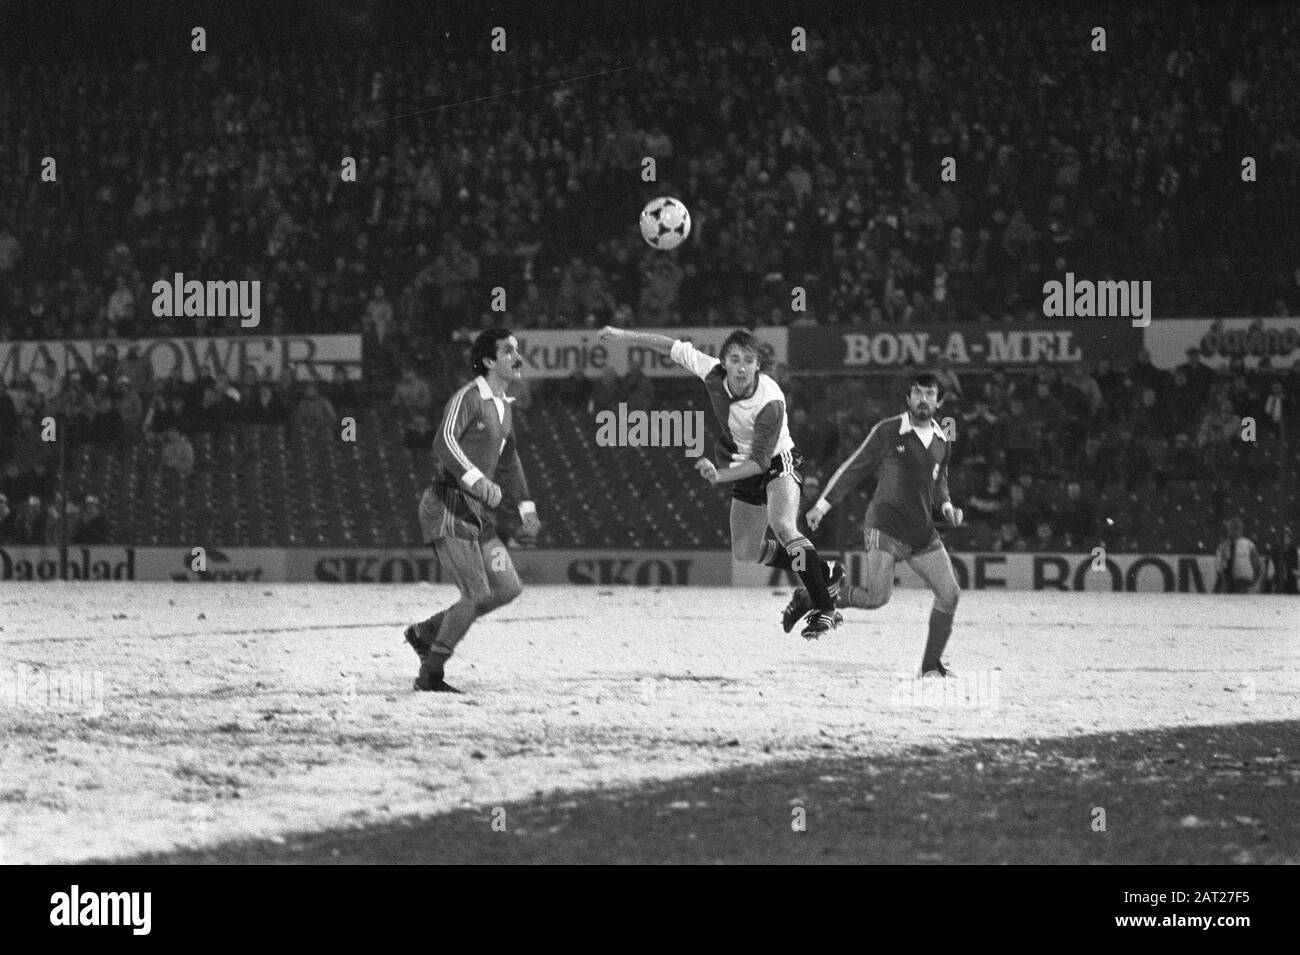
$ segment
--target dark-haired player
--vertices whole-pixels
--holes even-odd
[[[814,531],[828,510],[863,481],[874,475],[878,480],[865,517],[866,563],[866,587],[843,584],[838,595],[839,606],[876,609],[890,600],[896,560],[906,560],[933,592],[934,600],[921,668],[922,674],[949,675],[940,658],[949,638],[960,591],[949,557],[934,525],[933,512],[937,504],[948,523],[960,525],[964,513],[950,502],[947,475],[951,446],[932,416],[940,401],[940,385],[934,374],[921,373],[911,377],[906,412],[878,422],[853,454],[832,474],[820,499],[805,517]],[[809,601],[808,595],[797,590],[782,620],[787,632]]]
[[[721,431],[720,446],[730,458],[730,465],[719,469],[706,457],[696,462],[696,470],[713,485],[732,484],[730,519],[733,557],[795,571],[804,583],[806,607],[799,617],[810,616],[802,635],[812,640],[831,629],[839,621],[833,603],[843,572],[842,567],[821,560],[812,542],[797,529],[797,512],[802,481],[802,458],[790,437],[784,394],[775,380],[765,373],[759,343],[751,333],[740,329],[728,335],[716,359],[696,349],[692,343],[653,333],[627,331],[607,326],[600,332],[603,339],[626,341],[656,350],[697,375],[704,382]],[[765,537],[770,526],[776,540]]]
[[[526,532],[535,533],[540,526],[516,449],[510,403],[505,394],[508,383],[521,380],[523,363],[515,336],[503,328],[481,332],[472,346],[471,361],[476,377],[450,397],[433,443],[437,472],[419,502],[419,519],[424,540],[436,550],[441,568],[455,580],[461,595],[457,603],[428,619],[407,627],[404,636],[422,661],[414,688],[423,691],[459,692],[444,681],[444,666],[475,619],[515,599],[523,589],[508,552],[497,536],[492,513],[505,495],[517,504]]]

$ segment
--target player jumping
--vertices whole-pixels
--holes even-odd
[[[779,385],[763,369],[757,340],[749,331],[737,330],[726,337],[718,360],[696,349],[691,343],[652,333],[627,331],[607,326],[601,332],[602,339],[624,341],[654,349],[703,379],[721,431],[720,445],[730,457],[731,466],[719,469],[704,456],[696,462],[696,469],[711,485],[733,484],[730,519],[733,557],[741,561],[751,561],[796,572],[803,582],[806,606],[798,618],[810,615],[802,636],[813,639],[833,628],[839,619],[833,603],[844,571],[841,566],[821,560],[810,540],[797,529],[797,511],[802,481],[802,458],[790,437],[784,395]],[[777,540],[765,538],[769,526]]]
[[[515,336],[505,329],[482,331],[473,344],[470,360],[477,377],[457,391],[448,402],[433,445],[437,469],[432,484],[421,497],[418,514],[424,541],[435,548],[441,568],[453,577],[462,595],[456,603],[430,618],[407,627],[404,636],[422,661],[414,686],[419,691],[460,692],[445,682],[444,666],[475,619],[517,598],[523,588],[506,548],[498,538],[491,513],[505,494],[517,503],[526,533],[535,534],[540,525],[519,459],[512,428],[511,399],[504,396],[509,383],[521,380],[523,363]]]
[[[936,376],[922,372],[911,378],[906,413],[885,419],[876,424],[856,451],[832,475],[822,495],[806,516],[809,527],[815,531],[828,510],[863,480],[877,473],[878,483],[865,516],[866,564],[866,588],[844,583],[838,594],[839,606],[878,609],[890,600],[896,560],[906,560],[931,589],[935,597],[921,667],[922,675],[950,676],[940,658],[949,638],[960,591],[949,557],[931,518],[937,503],[948,523],[960,526],[964,513],[950,502],[947,477],[951,448],[932,416],[941,396]],[[810,604],[808,592],[797,590],[782,618],[787,633]]]

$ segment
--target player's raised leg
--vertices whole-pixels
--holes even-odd
[[[891,599],[896,559],[906,559],[907,552],[904,546],[878,530],[870,527],[864,531],[866,554],[864,573],[865,585],[842,584],[838,601],[839,606],[873,610],[885,605]]]
[[[811,540],[797,528],[799,485],[795,474],[789,471],[774,478],[767,485],[766,519],[776,537],[776,541],[765,540],[760,560],[764,564],[793,570],[803,582],[813,613],[801,635],[813,640],[836,625],[834,601],[830,591],[830,581],[833,576],[838,587],[838,578],[833,567],[821,558]]]
[[[955,612],[960,596],[960,590],[952,564],[946,549],[941,542],[936,541],[932,546],[911,557],[909,563],[935,595],[930,617],[928,635],[921,667],[922,675],[936,673],[941,676],[951,675],[942,663],[941,657],[951,633]]]

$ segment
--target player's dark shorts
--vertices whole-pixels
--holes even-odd
[[[771,481],[786,474],[793,474],[797,485],[802,486],[804,481],[803,469],[804,461],[800,452],[793,448],[789,451],[773,456],[765,473],[732,484],[732,498],[751,505],[765,506],[767,502],[766,487]]]
[[[919,547],[914,547],[895,538],[874,527],[865,527],[864,532],[865,551],[882,550],[899,560],[905,561],[944,548],[937,530],[932,529],[929,539]]]
[[[424,491],[419,504],[418,514],[423,540],[427,545],[446,538],[476,541],[492,536],[496,533],[493,515],[482,502],[457,486],[443,482],[435,482]]]

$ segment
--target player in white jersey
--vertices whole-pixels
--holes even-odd
[[[602,339],[623,341],[657,350],[703,379],[721,431],[719,446],[731,463],[721,469],[702,456],[695,469],[713,485],[730,484],[732,496],[730,520],[733,556],[740,561],[751,561],[794,571],[804,583],[812,602],[803,636],[812,640],[831,629],[838,622],[833,600],[844,572],[841,566],[821,560],[810,540],[797,529],[797,512],[802,482],[802,458],[790,437],[784,394],[776,381],[763,371],[758,340],[748,331],[738,330],[728,335],[716,359],[696,349],[692,343],[653,333],[629,331],[607,326],[601,332]],[[765,532],[770,527],[776,539],[768,539]]]

